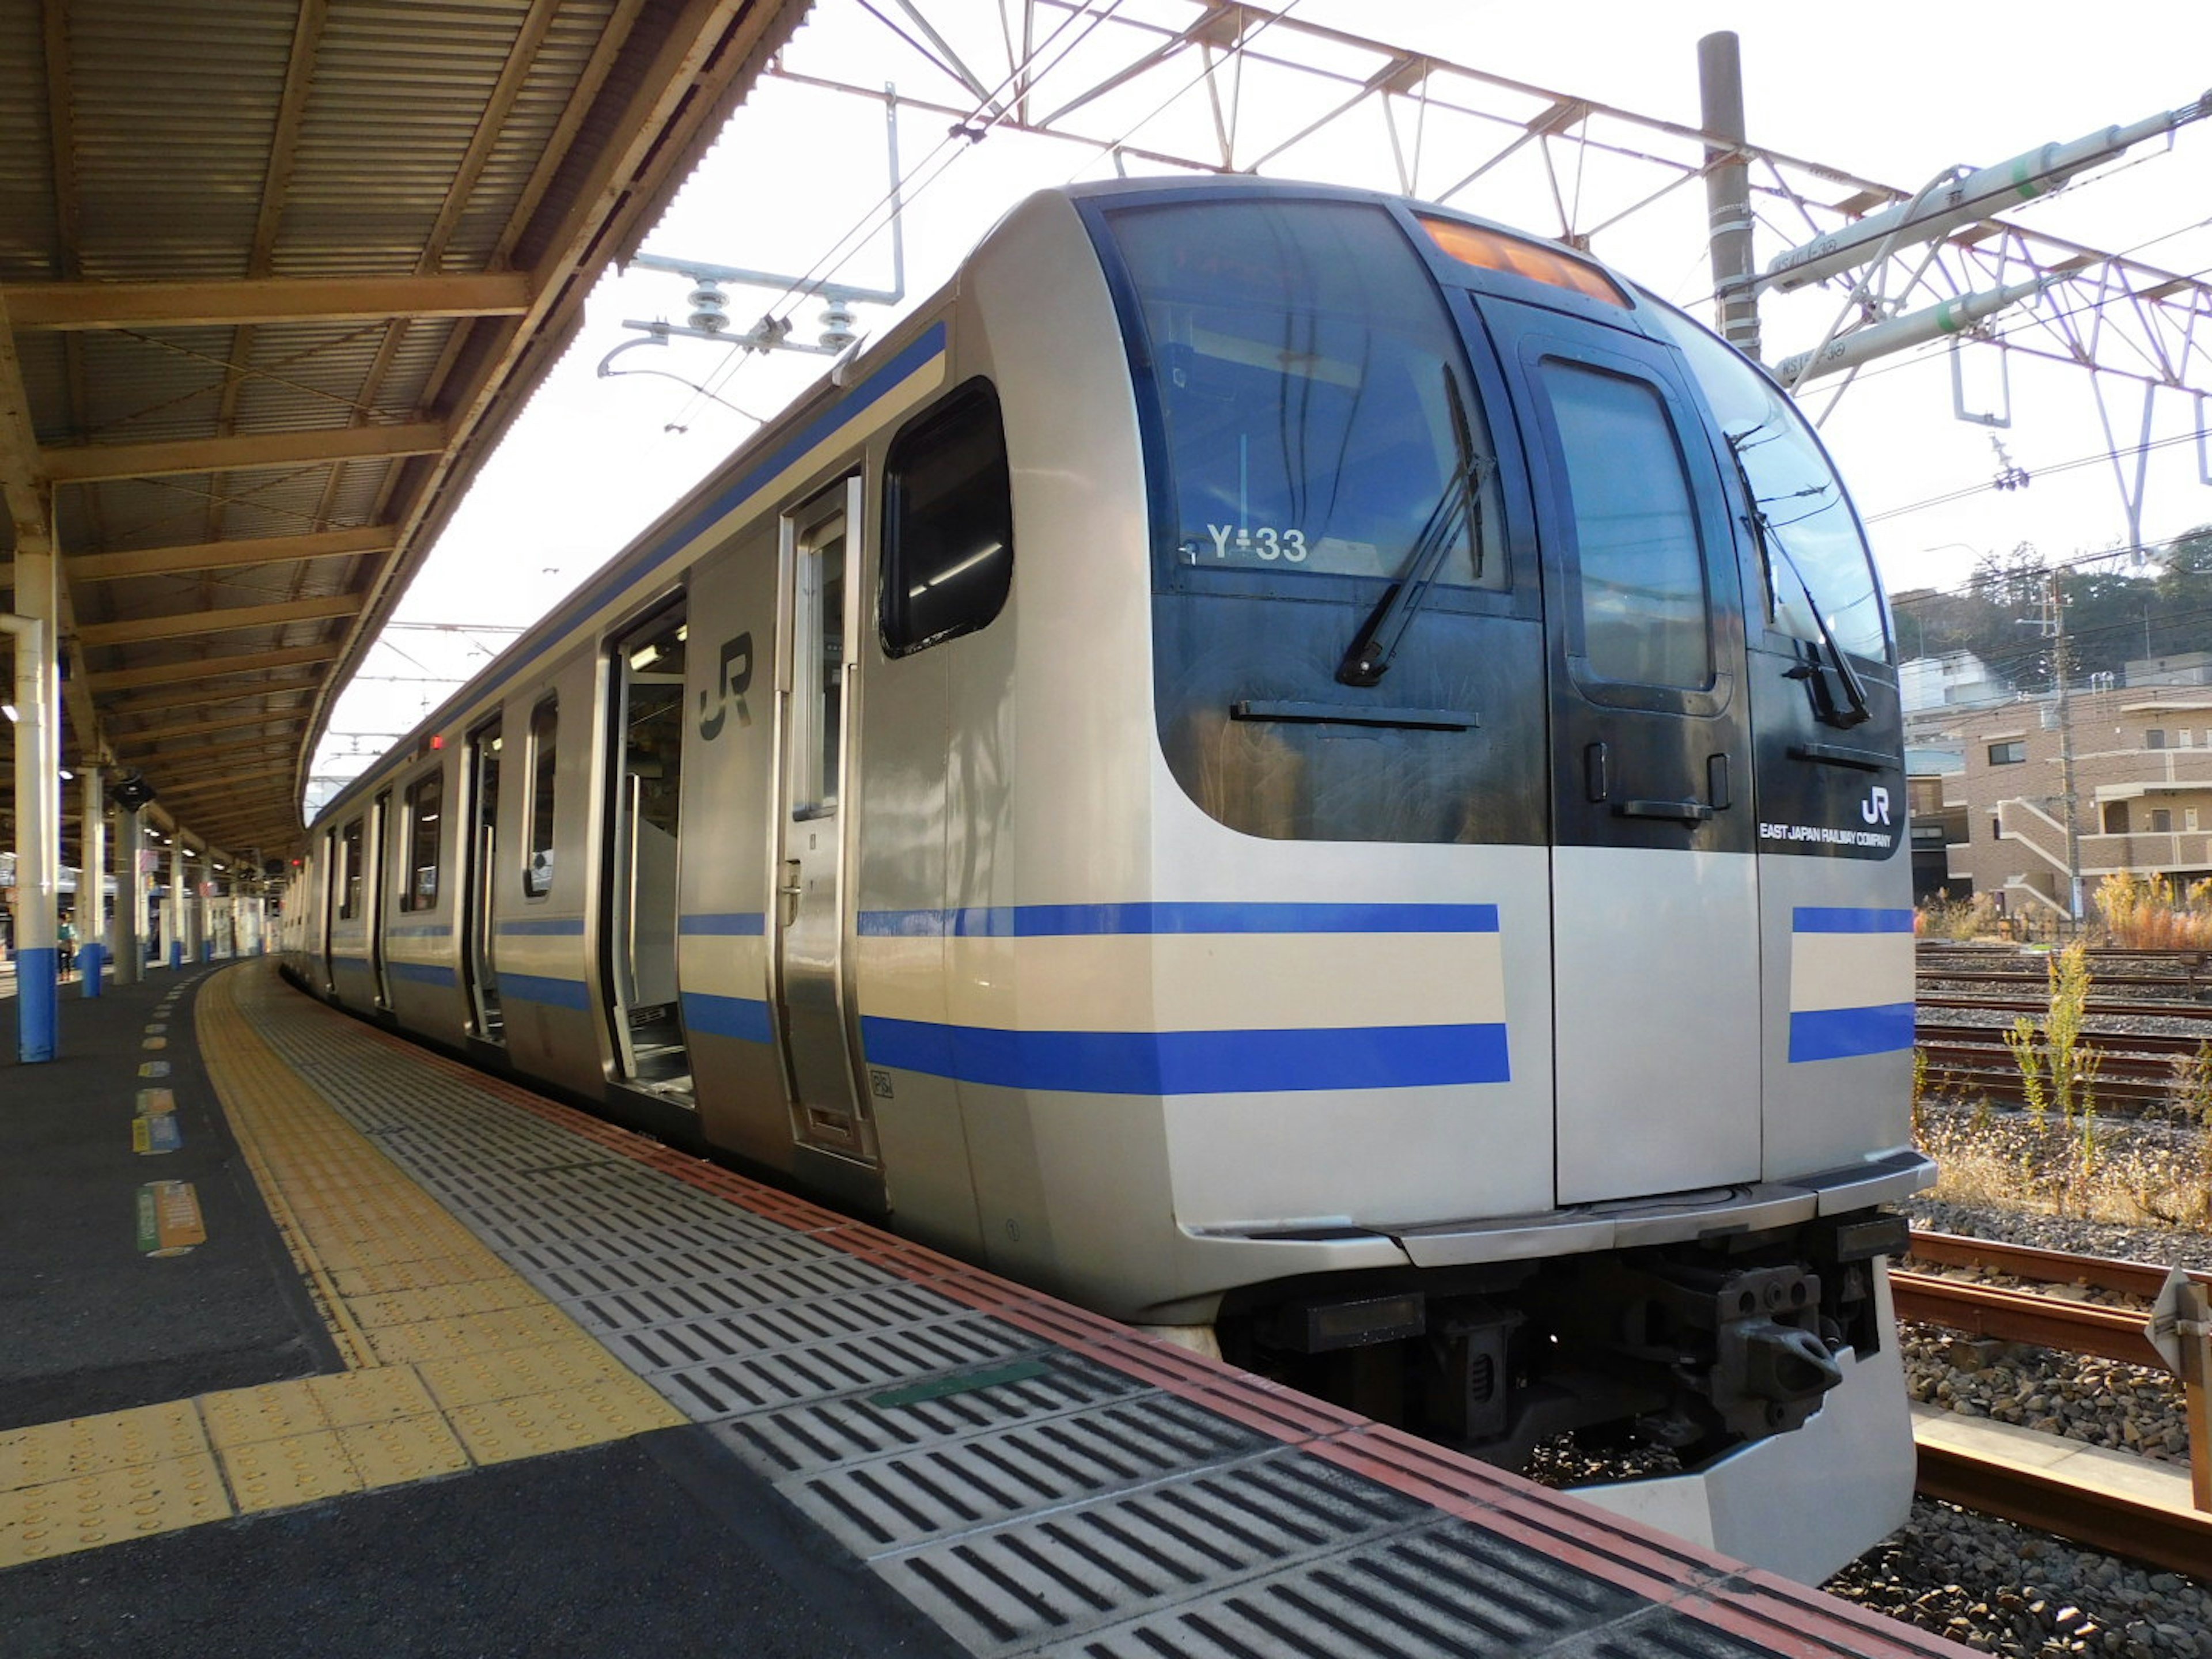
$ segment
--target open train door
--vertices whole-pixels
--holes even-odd
[[[1545,558],[1552,732],[1557,1201],[1594,1202],[1758,1178],[1760,1170],[1759,916],[1742,601],[1720,471],[1673,349],[1541,309],[1491,300],[1484,308],[1517,379]]]
[[[840,1159],[872,1166],[876,1150],[859,1078],[848,926],[854,683],[857,659],[862,483],[856,476],[823,493],[783,520],[781,683],[782,757],[779,772],[775,933],[775,1031],[792,1100],[797,1145],[833,1155],[814,1168],[818,1179],[838,1182]],[[854,1193],[869,1197],[871,1182],[847,1162]]]

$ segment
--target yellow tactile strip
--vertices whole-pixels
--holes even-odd
[[[204,1062],[242,1152],[349,1368],[345,1371],[0,1433],[0,1567],[231,1517],[626,1437],[687,1420],[506,1265],[340,1116],[256,1035],[237,1006],[234,986],[243,969],[213,976],[200,993],[195,1012]]]

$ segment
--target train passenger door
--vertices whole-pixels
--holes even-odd
[[[1552,313],[1491,301],[1490,316],[1519,335],[1515,358],[1529,424],[1546,573],[1553,766],[1553,900],[1557,1201],[1593,1202],[1758,1178],[1760,1170],[1758,900],[1742,601],[1720,468],[1673,351],[1610,328],[1576,327]]]
[[[851,798],[849,729],[857,635],[859,567],[852,545],[861,521],[862,483],[855,476],[783,520],[781,631],[790,647],[779,653],[783,750],[779,777],[775,953],[776,1025],[800,1144],[872,1162],[875,1154],[858,1084],[845,943],[846,838],[842,804]]]
[[[366,862],[367,874],[363,885],[368,955],[374,980],[376,1009],[388,1012],[392,1006],[384,939],[388,892],[392,878],[387,851],[390,838],[391,795],[388,790],[377,794],[370,812]]]
[[[612,647],[612,729],[619,748],[608,801],[611,877],[608,883],[610,1002],[620,1079],[662,1094],[689,1099],[692,1088],[691,1067],[681,1018],[677,969],[678,842],[684,727],[683,705],[688,632],[685,607],[680,602],[617,639]]]
[[[460,843],[464,860],[462,937],[464,970],[469,991],[471,1034],[481,1040],[503,1045],[506,1038],[498,986],[493,917],[500,768],[502,743],[500,722],[496,719],[469,733],[464,755],[470,817]]]

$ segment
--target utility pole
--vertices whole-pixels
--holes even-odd
[[[1741,154],[1708,146],[1705,154],[1711,256],[1719,332],[1732,345],[1756,361],[1761,351],[1753,242],[1753,220],[1747,166]],[[1724,30],[1702,38],[1698,45],[1702,122],[1705,132],[1741,143],[1746,137],[1738,36]]]
[[[2056,696],[2056,713],[2059,731],[2069,915],[2078,924],[2084,912],[2076,816],[2078,798],[2075,784],[2068,672],[2068,642],[2059,573],[2054,569],[2047,576]]]

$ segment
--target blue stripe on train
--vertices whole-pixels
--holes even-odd
[[[686,915],[679,917],[678,932],[685,935],[757,937],[765,934],[765,916],[761,912]]]
[[[1348,933],[1498,933],[1498,911],[1495,904],[1130,902],[861,912],[857,923],[861,936],[1024,937],[1133,934],[1264,934]]]
[[[447,988],[456,986],[457,977],[453,969],[446,965],[394,962],[387,964],[387,973],[395,979]]]
[[[585,1010],[590,1006],[586,985],[582,981],[518,974],[502,970],[497,975],[497,990],[502,1000],[517,1000],[573,1010]]]
[[[681,998],[683,1024],[687,1033],[710,1035],[765,1044],[773,1039],[769,1005],[763,1000],[686,992]]]
[[[1910,1003],[1792,1012],[1790,1018],[1790,1060],[1792,1063],[1884,1053],[1911,1048],[1914,1042],[1915,1006]]]
[[[872,1063],[981,1084],[1022,1089],[1145,1095],[1303,1091],[1493,1083],[1510,1080],[1506,1028],[1503,1024],[1368,1028],[1177,1032],[1086,1032],[1007,1030],[863,1017],[863,1045]]]
[[[1793,912],[1793,931],[1799,933],[1911,933],[1913,930],[1913,910],[1907,908],[1800,906]]]

